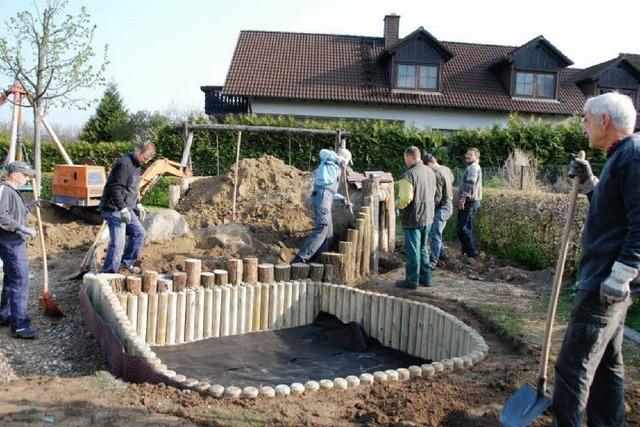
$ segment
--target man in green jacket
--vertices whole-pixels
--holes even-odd
[[[400,210],[400,216],[404,237],[404,247],[406,259],[406,280],[397,281],[395,285],[402,288],[417,289],[419,284],[429,287],[431,280],[431,273],[428,242],[428,236],[434,217],[434,202],[436,186],[435,172],[422,163],[420,150],[414,146],[405,149],[404,158],[407,168],[398,183],[398,201],[397,205]]]

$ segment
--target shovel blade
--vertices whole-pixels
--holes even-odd
[[[508,427],[524,427],[529,425],[543,413],[551,404],[551,400],[545,396],[539,396],[536,390],[528,384],[526,384],[518,390],[504,406],[500,415],[500,421],[503,426]]]

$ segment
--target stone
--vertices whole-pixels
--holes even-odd
[[[320,384],[316,381],[310,380],[305,383],[305,389],[307,392],[311,392],[319,390],[320,386]]]
[[[397,371],[399,376],[399,380],[402,381],[407,381],[410,377],[410,373],[409,369],[403,368],[398,368]]]
[[[225,389],[222,385],[216,384],[209,387],[208,392],[209,395],[220,398],[221,397],[222,397],[225,391]]]
[[[344,390],[348,388],[348,384],[346,380],[343,378],[338,377],[333,380],[335,390]]]
[[[359,378],[362,385],[372,385],[374,382],[374,377],[372,374],[368,373],[362,373]]]
[[[191,388],[196,386],[199,382],[198,380],[192,378],[188,378],[184,383],[185,386]]]
[[[229,223],[220,225],[215,227],[210,227],[199,230],[197,235],[206,248],[211,248],[218,247],[226,249],[232,252],[251,252],[254,247],[254,245],[248,228],[238,224]]]
[[[292,383],[290,387],[291,395],[302,395],[305,391],[305,387],[303,384],[299,383]]]
[[[285,397],[290,395],[291,391],[289,386],[288,385],[280,384],[275,387],[275,394],[278,396]]]
[[[414,378],[422,376],[422,371],[421,367],[414,365],[413,365],[408,368],[410,376],[410,378]]]
[[[319,382],[320,386],[321,389],[325,390],[329,390],[334,388],[334,386],[333,381],[326,379],[324,379]]]
[[[432,365],[435,371],[436,372],[440,372],[444,371],[444,365],[440,362],[433,362]]]
[[[435,368],[431,365],[433,364],[423,364],[422,366],[421,364],[422,375],[426,377],[430,377],[435,375]]]
[[[264,386],[260,388],[260,396],[270,398],[275,397],[276,393],[273,387],[268,386]]]
[[[242,391],[239,387],[233,386],[229,386],[231,387],[226,388],[223,395],[225,398],[236,399],[240,397]]]
[[[452,360],[450,359],[444,359],[446,360],[442,360],[444,371],[449,371],[454,369],[454,364]]]
[[[375,371],[373,375],[375,383],[376,382],[386,382],[388,379],[386,372],[379,371]]]
[[[182,375],[178,374],[180,375],[176,375],[173,379],[174,379],[174,381],[181,383],[185,382],[187,380],[186,376]]]
[[[391,369],[385,371],[386,375],[387,375],[388,381],[394,382],[399,380],[399,375],[398,371]]]
[[[351,375],[352,376],[347,376],[346,379],[348,386],[348,388],[355,388],[359,386],[360,384],[360,380],[357,376]]]
[[[168,209],[161,209],[163,210],[149,212],[142,223],[145,229],[145,242],[163,242],[170,241],[176,237],[187,236],[191,234],[188,224],[184,216],[174,210]]]
[[[462,359],[457,357],[455,358],[453,358],[452,361],[453,369],[456,370],[462,369],[464,367],[464,363]]]
[[[254,387],[245,387],[242,391],[241,397],[244,399],[254,399],[258,397],[259,393],[258,389]]]

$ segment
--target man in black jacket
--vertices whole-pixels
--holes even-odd
[[[33,228],[27,226],[27,215],[36,206],[37,199],[26,205],[18,189],[28,181],[29,177],[35,176],[35,171],[24,162],[16,161],[7,165],[7,178],[0,183],[0,259],[2,259],[4,275],[0,308],[0,326],[10,326],[15,337],[28,339],[35,338],[37,333],[31,326],[31,319],[27,313],[27,309],[29,293],[29,271],[26,238],[34,238],[37,234]]]
[[[584,109],[584,129],[588,136],[590,147],[607,152],[607,161],[598,181],[586,160],[576,159],[572,162],[569,175],[578,177],[590,202],[583,233],[579,277],[579,290],[575,297],[571,317],[556,364],[556,374],[553,404],[557,425],[562,426],[582,426],[586,414],[590,426],[623,426],[625,414],[624,393],[624,370],[622,352],[624,326],[627,310],[631,303],[632,283],[640,268],[640,135],[633,133],[637,113],[630,98],[618,93],[607,93],[587,100]]]
[[[125,268],[136,274],[140,272],[139,268],[134,265],[138,259],[144,243],[145,232],[138,217],[143,220],[146,215],[146,211],[140,202],[138,189],[140,180],[141,166],[151,160],[155,155],[155,145],[151,142],[147,141],[139,144],[133,152],[128,153],[117,161],[110,173],[104,189],[99,208],[104,219],[107,223],[110,235],[110,242],[101,272],[106,273],[117,273],[121,268]]]

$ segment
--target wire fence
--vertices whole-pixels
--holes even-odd
[[[571,190],[572,181],[568,174],[568,165],[546,165],[542,166],[522,166],[500,167],[482,167],[483,187],[527,191],[540,191],[556,193],[569,193]],[[454,168],[452,171],[455,178],[454,186],[459,186],[464,173],[464,168]],[[598,176],[601,172],[605,164],[591,164],[594,175]]]

